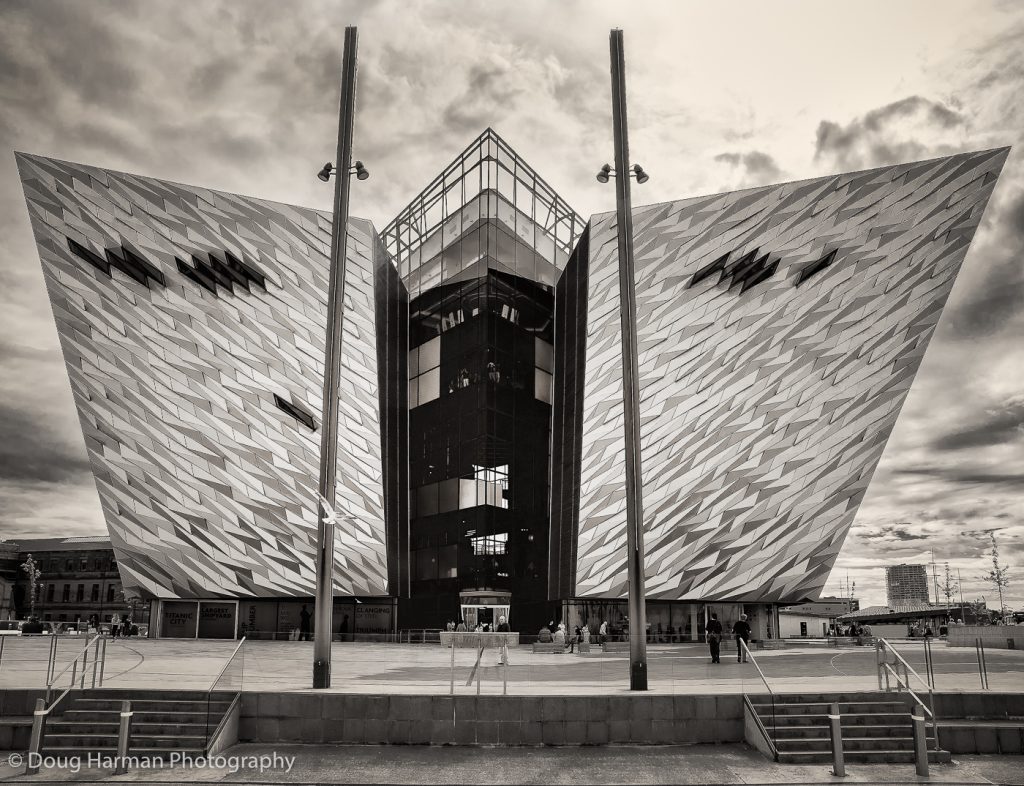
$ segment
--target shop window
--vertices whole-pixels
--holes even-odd
[[[508,533],[496,533],[491,535],[471,537],[470,541],[474,556],[491,555],[502,555],[507,553]]]
[[[553,346],[539,337],[535,337],[535,366],[549,373],[553,373]]]
[[[552,382],[553,378],[551,374],[538,368],[535,371],[535,398],[548,404],[552,404]]]
[[[420,405],[439,398],[440,394],[440,337],[438,336],[415,348],[409,352],[409,409],[415,408]]]
[[[457,546],[452,545],[444,547],[438,549],[438,578],[457,578]]]

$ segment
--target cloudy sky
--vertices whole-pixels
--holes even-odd
[[[1009,600],[1024,607],[1024,148],[1024,4],[1016,2],[674,2],[305,2],[201,0],[83,1],[2,0],[0,18],[0,536],[100,533],[104,531],[12,155],[17,150],[329,210],[332,191],[313,177],[336,144],[340,52],[344,25],[359,25],[360,49],[356,152],[374,174],[354,190],[352,211],[382,226],[481,130],[491,125],[583,215],[613,208],[613,192],[592,177],[611,152],[607,37],[612,26],[625,29],[632,154],[653,176],[633,197],[638,204],[1012,144],[1010,157],[888,448],[826,591],[836,592],[848,574],[865,603],[884,603],[883,564],[932,559],[960,569],[967,598],[994,595],[982,580],[988,532],[996,531],[1004,562],[1015,566]]]

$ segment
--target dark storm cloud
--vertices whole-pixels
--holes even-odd
[[[1024,473],[1012,473],[990,472],[966,466],[938,467],[923,466],[903,468],[891,470],[895,475],[929,477],[935,478],[950,483],[970,485],[996,485],[1024,488]]]
[[[773,157],[765,152],[755,150],[746,153],[730,152],[723,153],[715,156],[714,160],[722,163],[726,163],[735,168],[742,168],[744,172],[744,185],[761,185],[776,182],[782,178],[783,172]]]
[[[911,531],[911,527],[916,526],[911,522],[900,522],[894,525],[884,526],[877,530],[871,530],[860,533],[860,537],[868,541],[883,540],[908,541],[927,540],[932,536],[926,531]]]
[[[946,130],[963,125],[966,121],[960,113],[949,107],[919,96],[912,96],[870,111],[855,119],[845,126],[829,120],[820,121],[816,134],[815,157],[830,159],[842,170],[856,170],[922,158],[930,154],[929,147],[914,138],[903,138],[899,130],[908,123]]]
[[[982,276],[972,284],[970,291],[951,310],[948,319],[955,336],[962,338],[976,338],[993,334],[1003,328],[1009,320],[1020,315],[1024,308],[1024,193],[1019,193],[1004,210],[997,204],[992,204],[986,214],[986,222],[991,228],[991,242],[987,243]]]
[[[89,465],[81,446],[69,445],[65,435],[55,432],[52,425],[41,413],[11,406],[6,402],[0,400],[0,478],[7,482],[51,483],[85,478],[89,472]]]
[[[932,441],[931,446],[936,450],[955,451],[1008,443],[1024,437],[1024,400],[1006,402],[1004,407],[988,413],[982,418],[967,427],[942,436]]]

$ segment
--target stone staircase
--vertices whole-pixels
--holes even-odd
[[[875,693],[862,695],[846,694],[822,695],[777,695],[774,704],[774,736],[773,731],[773,706],[768,696],[750,696],[751,705],[769,735],[774,737],[780,763],[832,762],[829,717],[831,703],[838,702],[845,760],[852,763],[905,763],[914,761],[914,744],[911,717],[912,699],[898,694]],[[933,729],[926,726],[930,763],[950,762],[950,755],[947,751],[935,750]]]
[[[167,758],[173,752],[196,756],[206,753],[209,734],[213,734],[236,694],[226,692],[209,694],[204,691],[94,689],[69,695],[60,713],[47,719],[41,747],[44,755],[87,756],[91,753],[116,757],[122,700],[130,700],[133,713],[128,755]]]

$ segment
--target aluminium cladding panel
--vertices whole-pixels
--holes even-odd
[[[893,427],[1008,151],[1002,149],[654,205],[634,210],[647,596],[654,599],[793,601],[816,596],[824,584]],[[626,593],[623,423],[617,249],[613,214],[592,218],[587,303],[576,595],[618,597]],[[744,291],[716,273],[691,286],[692,274],[731,251],[730,262],[757,248],[779,264],[772,275]],[[837,250],[832,263],[796,287],[801,270]]]
[[[316,501],[331,217],[316,211],[22,154],[18,162],[51,303],[92,468],[125,588],[158,597],[297,596],[313,594],[315,581]],[[374,269],[390,262],[375,251],[378,239],[369,221],[350,221],[340,402],[337,507],[352,525],[337,527],[335,593],[380,596],[388,590]],[[157,278],[133,278],[114,266],[106,273],[91,260],[123,246],[152,267]],[[316,431],[278,406],[274,395],[315,426]]]

